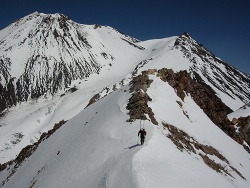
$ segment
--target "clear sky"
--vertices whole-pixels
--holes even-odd
[[[0,3],[0,29],[2,29],[17,19],[37,11],[41,13],[61,13],[66,15],[74,21],[83,24],[97,24],[110,26],[120,31],[138,39],[143,40],[164,38],[174,36],[178,36],[187,31],[197,42],[201,43],[209,50],[217,56],[231,65],[244,72],[250,75],[250,0],[149,0],[127,0],[123,1],[115,0],[26,0],[7,0]]]

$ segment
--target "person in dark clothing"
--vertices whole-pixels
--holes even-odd
[[[139,133],[138,131],[138,137],[140,134],[141,145],[145,144],[144,143],[147,132],[146,133],[145,129],[140,129]]]

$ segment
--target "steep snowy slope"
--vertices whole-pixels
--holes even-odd
[[[15,163],[0,173],[0,177],[3,182],[2,187],[97,187],[125,187],[152,187],[156,188],[167,187],[173,188],[178,187],[236,187],[247,188],[250,184],[250,172],[249,155],[242,147],[224,133],[215,125],[211,121],[195,103],[190,96],[186,96],[183,102],[177,95],[175,91],[168,83],[163,81],[155,74],[150,76],[152,82],[145,92],[153,99],[147,104],[151,107],[159,126],[155,125],[148,120],[143,123],[147,131],[146,144],[142,146],[138,145],[137,133],[140,126],[140,119],[133,122],[126,122],[129,118],[127,107],[131,94],[128,85],[121,88],[93,104],[71,119],[52,135],[38,146],[37,150],[18,167],[14,168]]]
[[[50,96],[59,93],[64,92],[65,88],[69,87],[74,80],[87,78],[92,74],[99,75],[102,69],[107,70],[115,64],[117,66],[126,62],[130,62],[129,53],[133,58],[135,53],[139,53],[144,49],[136,44],[137,40],[122,34],[110,27],[95,25],[82,25],[74,22],[64,15],[60,14],[44,14],[36,12],[17,21],[0,31],[0,86],[1,96],[0,100],[1,106],[0,112],[10,106],[15,105],[19,102],[37,98],[46,95]]]
[[[243,106],[237,110],[229,114],[228,113],[228,117],[231,121],[233,118],[245,117],[250,116],[250,103],[248,104],[247,104]]]

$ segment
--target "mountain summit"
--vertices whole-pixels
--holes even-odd
[[[44,14],[35,12],[11,24],[0,32],[0,187],[125,187],[232,187],[249,187],[250,183],[249,147],[250,143],[249,127],[250,77],[217,57],[185,32],[180,36],[144,41],[140,41],[108,26],[78,24],[63,14]],[[141,146],[137,137],[140,128],[145,128],[147,132],[145,144]]]
[[[16,104],[20,102],[38,98],[44,95],[59,93],[69,87],[74,80],[82,80],[87,78],[92,74],[99,74],[101,70],[104,66],[108,67],[118,61],[121,57],[112,50],[116,46],[111,43],[118,44],[121,51],[126,49],[121,48],[125,45],[132,45],[137,48],[142,48],[134,43],[139,41],[124,35],[109,27],[104,27],[97,25],[83,25],[75,23],[66,16],[61,14],[50,14],[48,15],[35,12],[13,23],[1,31],[0,36],[0,57],[1,65],[0,74],[1,82],[0,86],[1,90],[1,110]],[[113,42],[118,38],[119,42]]]

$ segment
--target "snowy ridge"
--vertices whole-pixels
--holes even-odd
[[[176,72],[182,70],[187,70],[198,82],[209,86],[213,91],[232,111],[236,110],[249,102],[250,98],[250,80],[249,76],[243,73],[224,62],[209,51],[205,47],[194,40],[188,33],[185,33],[179,37],[172,37],[165,39],[145,41],[140,42],[141,45],[145,46],[147,54],[144,65],[140,70],[156,69],[154,68],[160,69],[165,67],[171,69],[172,69]]]
[[[250,86],[249,77],[243,73],[237,70],[228,64],[224,62],[209,51],[201,44],[197,43],[194,39],[191,38],[189,34],[185,33],[177,39],[175,43],[176,47],[180,48],[184,56],[189,59],[192,64],[190,67],[190,71],[196,79],[200,81],[205,83],[211,87],[212,87],[216,94],[219,95],[225,104],[229,104],[228,100],[230,100],[232,104],[229,106],[233,111],[245,104],[249,102],[249,90]],[[242,105],[238,106],[233,100],[238,102],[243,101]]]
[[[181,100],[171,86],[154,75],[150,76],[153,81],[147,91],[152,100],[149,104],[153,111],[158,122],[166,122],[185,132],[199,144],[213,146],[226,160],[222,160],[215,155],[207,154],[196,146],[191,144],[195,152],[190,152],[185,149],[181,151],[169,137],[170,131],[161,123],[158,127],[148,121],[143,122],[148,133],[145,146],[138,145],[137,134],[140,125],[140,121],[129,122],[126,108],[128,100],[131,96],[128,85],[124,86],[88,107],[78,115],[70,120],[51,136],[41,144],[31,157],[24,161],[14,174],[10,176],[13,166],[6,170],[1,172],[2,187],[14,187],[18,186],[25,187],[107,187],[167,187],[187,186],[192,187],[238,187],[249,187],[249,154],[238,144],[225,134],[215,125],[211,121],[188,95],[182,103],[182,109],[176,101]],[[204,162],[203,155],[221,166],[226,170],[217,172]],[[184,110],[189,118],[182,112]]]

